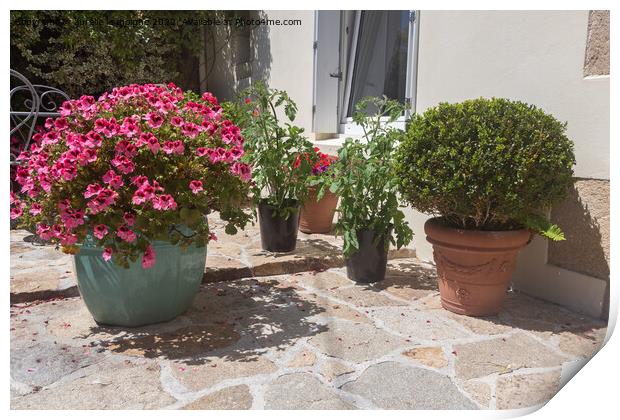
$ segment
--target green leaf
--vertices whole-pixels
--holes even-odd
[[[524,223],[525,226],[541,235],[550,239],[554,241],[562,241],[566,239],[564,234],[561,229],[557,225],[552,223],[546,218],[537,214],[529,214]]]

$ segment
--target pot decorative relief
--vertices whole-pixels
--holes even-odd
[[[510,231],[477,231],[453,228],[448,226],[439,218],[431,218],[425,224],[425,232],[428,240],[433,246],[433,252],[437,270],[442,307],[455,313],[473,316],[487,316],[497,314],[501,309],[509,282],[515,269],[519,251],[528,243],[531,233],[526,229]]]

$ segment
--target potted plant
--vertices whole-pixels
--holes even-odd
[[[307,197],[304,201],[301,210],[299,226],[299,230],[305,233],[326,233],[331,231],[333,219],[338,202],[338,196],[329,190],[334,178],[332,169],[333,164],[338,158],[321,152],[319,148],[315,146],[314,151],[315,153],[309,163],[315,162],[312,166],[312,174],[308,180],[308,192]]]
[[[376,282],[384,279],[386,270],[388,249],[391,243],[399,248],[409,243],[412,238],[412,232],[405,220],[403,212],[399,208],[399,202],[397,196],[397,180],[391,170],[391,163],[395,149],[395,144],[402,135],[402,131],[390,125],[403,114],[404,107],[398,102],[384,98],[366,98],[357,103],[353,119],[363,130],[363,137],[357,140],[347,139],[339,151],[338,161],[334,165],[334,180],[330,188],[340,196],[340,204],[337,210],[340,215],[335,230],[344,237],[343,253],[346,259],[347,276],[354,281],[363,283]]]
[[[481,98],[454,104],[442,103],[413,118],[408,127],[406,137],[398,149],[395,167],[403,197],[419,211],[436,215],[425,223],[426,238],[433,246],[443,308],[457,313],[477,316],[499,313],[520,249],[530,241],[531,232],[539,233],[553,240],[563,240],[564,236],[559,228],[548,221],[546,211],[556,202],[564,197],[572,180],[572,167],[575,162],[572,141],[565,136],[565,125],[540,109],[525,103],[496,98],[488,99]]]
[[[222,109],[210,92],[199,96],[190,92],[186,93],[172,84],[167,86],[135,84],[114,89],[95,100],[91,95],[65,102],[60,109],[61,117],[45,121],[45,132],[36,134],[29,150],[20,154],[15,179],[21,187],[21,196],[11,194],[11,218],[20,218],[22,226],[36,226],[36,233],[43,239],[58,244],[64,252],[74,254],[78,286],[85,303],[96,321],[103,324],[134,326],[170,320],[186,310],[197,292],[204,273],[207,243],[215,237],[209,228],[206,214],[217,209],[232,235],[251,218],[241,210],[239,204],[249,193],[250,167],[240,161],[244,153],[241,131],[230,121],[222,118]]]
[[[258,212],[262,249],[272,252],[289,252],[295,250],[297,237],[300,211],[300,205],[307,192],[307,180],[311,173],[312,162],[299,157],[313,152],[312,143],[303,136],[303,129],[292,124],[298,108],[285,91],[268,88],[263,82],[258,82],[242,92],[243,102],[226,105],[227,113],[236,117],[246,140],[246,154],[244,159],[252,168],[252,196]]]

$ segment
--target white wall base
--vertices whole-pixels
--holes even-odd
[[[552,302],[557,303],[584,314],[599,318],[602,314],[607,283],[603,280],[555,266],[547,263],[547,240],[537,235],[530,244],[520,253],[516,271],[513,277],[513,287],[523,292]]]

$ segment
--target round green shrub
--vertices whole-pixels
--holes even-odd
[[[394,165],[403,198],[419,211],[441,215],[447,223],[455,227],[483,230],[507,230],[528,227],[554,239],[564,239],[560,230],[545,219],[545,210],[565,196],[571,183],[575,161],[572,141],[565,135],[566,125],[537,107],[521,102],[498,98],[479,98],[454,104],[442,103],[413,118],[408,125],[406,134],[397,151]]]

